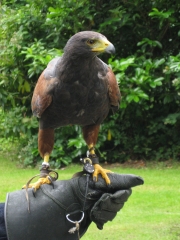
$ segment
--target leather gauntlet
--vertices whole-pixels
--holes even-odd
[[[34,196],[31,189],[28,189],[28,196],[29,200],[26,199],[26,190],[21,190],[9,193],[7,196],[5,207],[5,220],[8,240],[32,240],[36,239],[41,240],[74,240],[78,239],[77,233],[71,234],[68,231],[75,225],[66,218],[66,214],[70,214],[73,221],[79,220],[82,216],[81,212],[84,211],[84,216],[83,220],[80,224],[79,232],[80,238],[84,234],[92,221],[94,221],[99,229],[103,229],[103,224],[111,220],[115,217],[117,212],[121,209],[131,193],[131,187],[143,184],[143,179],[134,175],[124,175],[109,173],[108,175],[111,181],[111,184],[107,186],[104,180],[99,176],[98,181],[94,182],[90,178],[87,194],[85,197],[86,187],[86,176],[77,177],[69,180],[57,181],[54,182],[54,188],[50,185],[42,185],[39,190],[38,189],[35,196]]]

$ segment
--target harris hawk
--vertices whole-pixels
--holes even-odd
[[[93,179],[97,180],[99,173],[104,178],[107,184],[111,184],[107,174],[110,171],[103,168],[99,165],[98,157],[95,153],[95,146],[97,141],[100,125],[107,116],[111,108],[115,112],[118,110],[120,102],[120,91],[115,76],[110,67],[97,57],[101,53],[106,52],[112,55],[115,51],[113,44],[109,42],[105,36],[99,33],[91,31],[83,31],[77,33],[70,38],[65,46],[63,56],[52,59],[39,78],[34,91],[32,99],[32,111],[35,116],[39,118],[38,147],[41,157],[45,160],[42,164],[44,167],[49,168],[49,158],[53,149],[54,139],[54,129],[68,125],[81,125],[83,136],[89,150],[89,155],[95,170],[93,174]],[[39,179],[37,183],[30,184],[36,191],[42,183],[50,183],[49,177]]]

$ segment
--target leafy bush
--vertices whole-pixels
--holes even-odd
[[[38,127],[38,123],[36,119],[32,117],[27,116],[27,109],[24,107],[16,107],[18,108],[14,108],[7,112],[0,108],[0,137],[3,138],[7,138],[11,137],[12,139],[15,138],[15,139],[18,138],[23,137],[21,138],[27,137],[25,138],[30,138],[34,132]]]
[[[179,87],[178,83],[179,72],[180,68],[177,65],[178,58],[170,57],[166,60],[164,58],[152,60],[144,56],[142,57],[135,56],[128,58],[119,60],[109,61],[115,72],[122,90],[122,94],[121,113],[117,119],[116,124],[116,131],[126,134],[121,138],[118,134],[114,134],[115,137],[114,142],[119,141],[119,146],[125,153],[125,157],[133,158],[158,159],[179,158],[179,145],[180,143],[178,135],[180,113],[179,112],[179,93],[176,91]],[[118,152],[114,154],[118,157]]]
[[[109,116],[102,126],[97,146],[97,151],[102,160],[115,161],[124,161],[129,158],[136,159],[163,159],[174,158],[179,159],[179,136],[178,138],[180,111],[180,57],[179,53],[180,45],[179,39],[180,35],[179,26],[180,19],[179,10],[179,3],[162,0],[154,1],[112,1],[108,3],[104,0],[88,1],[90,0],[76,1],[72,0],[68,1],[59,0],[31,1],[19,2],[13,1],[3,1],[1,8],[2,17],[0,21],[0,55],[2,60],[0,64],[0,102],[5,111],[0,118],[1,136],[23,136],[26,144],[21,154],[21,160],[25,159],[25,164],[35,165],[40,159],[37,150],[37,120],[31,118],[30,102],[35,84],[39,75],[51,58],[62,54],[62,50],[68,38],[76,32],[84,30],[93,30],[102,32],[116,47],[116,56],[108,60],[106,55],[102,56],[103,60],[109,63],[115,73],[121,89],[122,95],[121,109],[118,114]],[[72,158],[76,160],[81,156],[85,156],[86,148],[79,127],[67,127],[57,131],[54,150],[51,158],[55,167],[71,162]],[[12,111],[8,110],[13,107]]]

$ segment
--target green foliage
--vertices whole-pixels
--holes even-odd
[[[45,44],[40,41],[42,40],[37,41],[37,39],[35,39],[35,42],[29,47],[23,47],[23,49],[21,52],[22,55],[24,55],[25,60],[23,61],[28,62],[28,63],[24,65],[28,67],[28,77],[31,78],[31,77],[39,75],[44,69],[45,66],[49,63],[52,58],[63,55],[62,54],[62,51],[55,49],[54,48],[49,50],[45,49]],[[28,86],[30,90],[30,86],[28,84]]]
[[[179,94],[177,91],[179,87],[178,81],[179,77],[178,64],[178,58],[169,57],[166,61],[164,58],[159,59],[155,58],[153,60],[147,57],[137,55],[126,59],[114,60],[110,59],[110,63],[115,72],[120,85],[122,94],[121,113],[119,116],[116,130],[120,133],[126,133],[122,140],[116,133],[114,142],[119,139],[120,140],[119,144],[125,153],[125,158],[166,159],[171,157],[178,158],[180,149],[179,146],[180,143],[178,134],[179,124],[179,105],[180,101]],[[174,77],[178,77],[173,80],[171,79]],[[120,66],[126,66],[123,68]]]
[[[180,57],[179,53],[180,45],[180,27],[179,3],[162,0],[154,1],[112,1],[108,3],[104,0],[91,1],[87,0],[79,1],[73,0],[67,1],[41,0],[17,2],[13,0],[3,2],[0,8],[1,13],[0,24],[0,55],[1,59],[0,66],[0,102],[4,110],[0,112],[0,123],[1,137],[21,137],[26,144],[22,151],[20,159],[26,164],[36,165],[40,159],[37,149],[37,120],[31,117],[30,103],[34,87],[38,77],[49,61],[54,57],[62,55],[62,50],[68,38],[76,32],[84,30],[94,30],[103,33],[116,46],[116,55],[108,60],[106,55],[101,56],[103,60],[109,63],[116,75],[122,94],[121,108],[118,114],[109,116],[102,126],[97,145],[97,151],[101,160],[116,161],[124,161],[129,158],[136,159],[158,159],[179,158],[180,142],[178,135],[179,130],[180,82]],[[85,155],[86,147],[79,127],[74,126],[60,129],[56,131],[56,139],[51,163],[56,167],[70,163],[72,158],[76,160]]]
[[[0,107],[0,137],[5,138],[9,138],[15,139],[21,137],[25,137],[30,138],[33,132],[33,129],[37,129],[38,124],[35,118],[27,116],[27,109],[24,107],[16,107],[18,108],[14,108],[11,110],[6,112],[2,109]]]

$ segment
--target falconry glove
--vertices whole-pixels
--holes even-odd
[[[91,220],[96,223],[97,227],[101,230],[103,229],[103,225],[108,221],[112,221],[116,215],[119,210],[124,206],[124,204],[128,199],[131,194],[131,189],[126,189],[128,190],[120,190],[114,193],[115,194],[108,193],[104,193],[101,197],[94,205],[91,211]]]
[[[28,201],[27,201],[25,189],[18,191],[8,193],[5,205],[5,221],[8,240],[32,240],[36,239],[41,240],[61,240],[76,240],[84,235],[92,221],[95,222],[99,229],[103,229],[103,224],[113,219],[131,194],[131,187],[143,184],[143,179],[134,175],[124,175],[112,173],[108,173],[111,182],[110,186],[106,184],[103,178],[99,177],[98,181],[94,182],[90,177],[87,189],[87,180],[86,175],[68,180],[58,181],[54,181],[54,189],[52,185],[45,184],[41,186],[34,197],[31,189],[27,189],[28,197]],[[78,227],[73,226],[79,221]],[[75,231],[68,231],[73,229]]]

